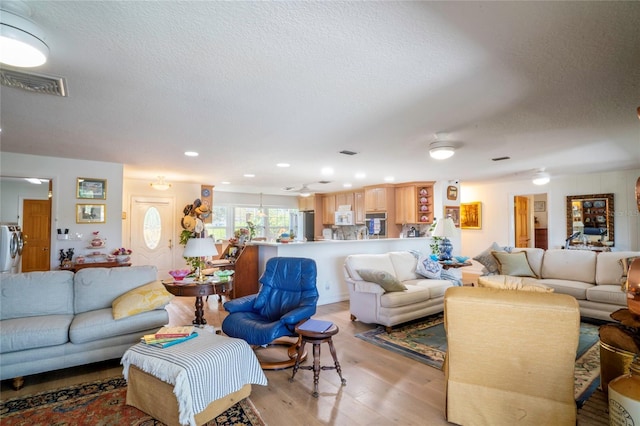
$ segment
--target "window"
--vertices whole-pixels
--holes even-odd
[[[249,228],[248,222],[251,222],[255,227],[255,233],[254,237],[265,237],[269,240],[274,240],[279,237],[281,233],[290,231],[290,214],[297,213],[298,209],[278,208],[262,208],[263,213],[261,216],[259,206],[214,206],[212,213],[213,218],[211,224],[205,224],[205,229],[208,236],[212,235],[217,239],[226,240],[234,236],[234,232],[242,228]]]
[[[282,232],[288,232],[291,230],[291,225],[290,214],[298,211],[296,209],[269,208],[267,211],[267,226],[265,231],[265,235],[269,240],[278,238]]]
[[[161,217],[159,212],[156,207],[150,207],[145,213],[143,221],[143,236],[145,244],[150,250],[152,250],[158,247],[160,241],[162,229],[161,222]]]
[[[228,208],[225,206],[214,206],[212,210],[212,223],[205,223],[205,229],[207,237],[213,236],[215,240],[226,240],[230,237],[227,229],[228,219]]]

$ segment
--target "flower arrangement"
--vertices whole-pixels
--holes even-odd
[[[235,238],[239,239],[241,237],[248,237],[250,234],[250,232],[248,228],[240,228],[236,230],[235,230],[234,234]]]
[[[132,250],[123,248],[117,248],[119,249],[115,249],[111,254],[116,256],[121,255],[128,255],[132,254]]]

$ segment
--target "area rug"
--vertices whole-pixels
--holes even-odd
[[[87,383],[8,400],[0,402],[0,425],[5,426],[34,426],[38,425],[73,426],[80,425],[93,426],[98,425],[109,426],[113,425],[158,426],[163,424],[134,407],[126,405],[126,382],[122,376],[110,379]],[[211,421],[205,426],[265,426],[258,412],[249,398],[245,398]]]
[[[384,326],[355,335],[359,338],[376,345],[400,354],[435,368],[441,369],[443,364],[447,346],[443,315],[439,314],[395,329],[390,333],[386,333]],[[579,408],[598,387],[600,383],[599,341],[598,325],[581,322],[580,337],[575,366],[575,397]]]

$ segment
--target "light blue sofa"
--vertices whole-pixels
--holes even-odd
[[[138,342],[142,335],[151,333],[168,323],[168,312],[162,307],[117,320],[112,316],[112,302],[119,296],[133,289],[156,280],[158,272],[154,266],[138,266],[115,268],[86,268],[74,273],[67,271],[34,272],[15,274],[4,274],[0,276],[0,379],[13,379],[14,388],[21,388],[23,381],[22,376],[112,359],[120,358],[129,347]]]

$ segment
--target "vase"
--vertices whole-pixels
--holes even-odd
[[[116,255],[116,261],[119,263],[125,263],[129,261],[130,260],[130,256],[128,255]]]

